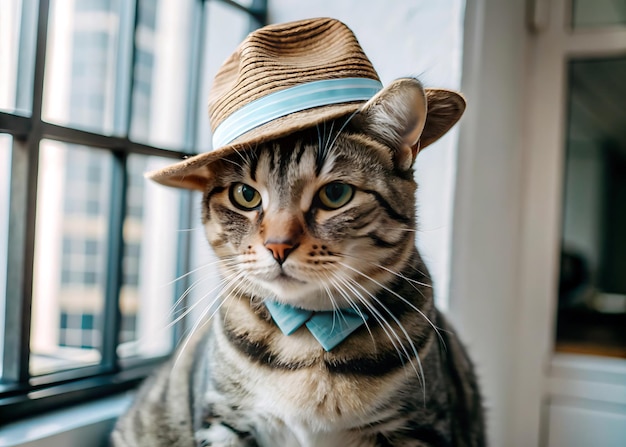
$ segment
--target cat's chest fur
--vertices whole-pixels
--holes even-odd
[[[248,415],[240,420],[242,424],[238,429],[252,432],[259,446],[330,447],[375,446],[375,436],[364,428],[394,416],[395,410],[389,409],[389,402],[410,379],[402,369],[392,373],[383,381],[373,377],[339,374],[330,370],[327,363],[333,359],[330,354],[322,352],[317,342],[304,327],[287,338],[274,335],[281,340],[281,352],[297,353],[297,357],[290,356],[291,362],[297,362],[296,358],[306,359],[306,364],[286,365],[282,368],[261,366],[230,343],[223,327],[217,321],[213,335],[224,365],[213,376],[223,389],[231,389],[229,397],[210,389],[205,397],[206,403],[224,399],[238,404],[238,412]],[[240,328],[245,328],[241,320],[251,316],[243,309],[238,309],[236,305],[228,311],[235,315]],[[373,343],[365,340],[365,334],[359,334],[353,343]]]
[[[357,427],[366,426],[380,416],[372,413],[371,409],[376,407],[377,397],[371,394],[366,396],[355,381],[333,377],[321,370],[281,374],[256,374],[259,386],[252,391],[253,412],[256,416],[252,421],[252,429],[259,445],[303,446],[337,447],[344,446],[364,446],[375,445],[371,434],[363,434]]]

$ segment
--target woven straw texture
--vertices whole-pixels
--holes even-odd
[[[255,100],[275,92],[300,84],[321,80],[353,77],[379,80],[378,75],[350,29],[339,21],[328,18],[320,18],[264,27],[250,34],[219,70],[215,78],[209,97],[209,113],[212,130],[216,129],[222,121],[238,109]]]

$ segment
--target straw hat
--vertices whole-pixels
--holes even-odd
[[[213,151],[200,154],[159,170],[148,173],[146,177],[165,185],[202,190],[207,178],[207,165],[240,149],[253,147],[259,143],[275,139],[320,123],[347,115],[356,111],[382,88],[378,75],[350,29],[340,21],[329,18],[318,18],[268,26],[251,32],[218,71],[209,95],[209,115],[213,138]],[[428,117],[421,141],[422,148],[432,143],[446,132],[461,116],[465,105],[462,100],[462,107],[455,119],[443,127],[436,125],[429,131]],[[427,99],[445,96],[456,93],[438,89],[426,89]]]

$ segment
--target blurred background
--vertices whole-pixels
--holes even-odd
[[[418,76],[427,87],[444,87],[464,92],[469,108],[458,126],[417,158],[419,232],[415,237],[433,276],[437,303],[456,325],[474,360],[484,391],[492,446],[626,446],[626,217],[626,0],[354,0],[309,2],[285,0],[0,0],[0,426],[0,445],[101,445],[117,414],[128,404],[127,394],[203,318],[211,314],[219,280],[199,221],[200,195],[146,183],[142,173],[211,149],[206,100],[215,71],[249,31],[261,25],[320,16],[338,17],[354,31],[385,85],[399,76]]]

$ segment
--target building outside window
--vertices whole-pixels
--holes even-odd
[[[210,147],[206,109],[206,92],[211,78],[198,74],[214,71],[250,30],[265,23],[265,0],[242,3],[218,0],[3,0],[0,28],[0,420],[9,420],[86,397],[132,386],[171,352],[178,339],[191,329],[191,317],[200,315],[211,302],[213,285],[202,277],[216,278],[199,254],[207,247],[199,242],[198,198],[191,193],[146,183],[143,174]],[[32,398],[34,391],[46,391],[41,399]],[[203,274],[188,273],[198,267]]]

